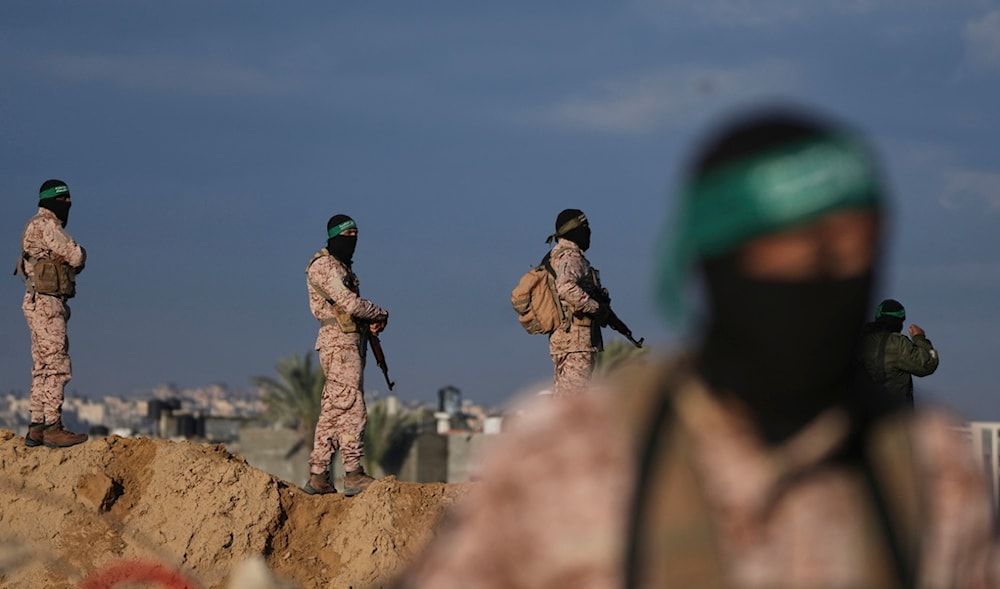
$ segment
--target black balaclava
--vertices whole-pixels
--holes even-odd
[[[352,224],[351,226],[356,228],[352,219],[348,215],[339,214],[330,218],[327,224],[328,237],[327,244],[327,248],[328,252],[340,261],[348,266],[352,265],[352,260],[357,242],[357,236],[340,235],[339,233],[331,236],[329,234],[333,228],[348,222]]]
[[[568,240],[576,244],[584,251],[588,250],[590,245],[591,231],[589,226],[589,222],[583,212],[577,209],[564,209],[557,217],[555,224],[555,230],[554,237],[560,237]],[[567,223],[573,226],[569,228],[566,228]]]
[[[700,358],[700,369],[714,392],[737,396],[753,414],[766,442],[776,444],[788,439],[828,407],[852,405],[855,350],[869,304],[873,270],[849,279],[821,279],[806,281],[775,281],[750,278],[740,269],[738,250],[702,262],[709,300],[709,320]],[[783,114],[770,119],[766,117],[734,130],[713,145],[696,165],[694,174],[704,174],[722,164],[736,161],[787,143],[808,140],[829,132],[815,123]]]
[[[731,392],[748,405],[755,415],[766,440],[774,444],[785,440],[825,409],[845,402],[846,390],[853,376],[855,349],[867,309],[872,280],[871,272],[849,279],[830,279],[807,282],[764,281],[747,277],[739,270],[736,256],[732,255],[704,263],[711,315],[701,359],[706,378],[714,390]]]
[[[51,179],[44,182],[39,189],[39,207],[47,209],[53,212],[61,222],[62,227],[66,227],[72,202],[58,200],[57,197],[70,197],[70,193],[68,187],[65,182],[55,179]]]

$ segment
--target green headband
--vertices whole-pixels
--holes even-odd
[[[350,219],[343,222],[328,229],[328,238],[333,238],[345,231],[352,228],[357,228],[355,221]]]
[[[39,200],[42,200],[59,196],[67,194],[69,190],[67,185],[61,185],[55,186],[39,192]]]
[[[671,317],[677,320],[681,310],[681,291],[689,271],[696,261],[728,253],[754,238],[845,208],[877,208],[880,198],[878,180],[869,151],[858,140],[845,136],[827,136],[787,145],[719,167],[692,181],[684,190],[676,227],[663,247],[659,299]]]
[[[879,304],[876,310],[876,319],[883,316],[888,316],[904,320],[906,319],[905,309],[900,309],[896,311],[887,311],[883,310],[882,304]]]
[[[570,231],[587,223],[588,221],[585,214],[581,214],[567,221],[557,229],[557,231],[546,238],[546,243],[551,243],[554,239],[564,235]]]

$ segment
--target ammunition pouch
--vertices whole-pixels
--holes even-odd
[[[75,297],[75,272],[72,267],[65,263],[56,260],[43,258],[32,261],[26,257],[25,261],[33,266],[30,283],[36,293],[68,299]]]
[[[322,326],[331,325],[336,325],[344,334],[356,333],[360,330],[357,321],[348,313],[330,300],[328,300],[331,304],[334,313],[334,317],[321,320],[320,322]]]

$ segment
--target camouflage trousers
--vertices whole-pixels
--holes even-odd
[[[319,348],[319,357],[326,379],[321,402],[320,414],[317,422],[312,452],[309,461],[311,474],[320,474],[327,470],[336,451],[340,450],[345,470],[349,472],[359,470],[364,452],[363,439],[367,419],[367,415],[363,393],[363,377],[364,361],[358,346],[340,345]]]
[[[22,307],[31,335],[31,352],[33,363],[29,405],[32,422],[51,424],[61,419],[65,384],[71,379],[72,373],[67,332],[67,325],[70,315],[70,309],[63,300],[52,296],[42,295],[35,295],[29,292],[25,296]]]
[[[554,383],[553,396],[557,398],[573,396],[585,392],[594,369],[596,353],[588,351],[552,354],[554,366]]]

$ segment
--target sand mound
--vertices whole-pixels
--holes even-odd
[[[162,562],[160,573],[180,573],[201,589],[226,589],[231,573],[248,559],[260,554],[270,569],[293,588],[373,588],[383,586],[424,543],[445,509],[468,490],[468,485],[402,483],[391,477],[378,481],[354,499],[339,495],[313,496],[249,465],[220,446],[159,440],[108,437],[65,449],[29,448],[12,432],[0,429],[0,586],[23,589],[80,587],[86,581],[143,568],[137,561]],[[149,583],[149,587],[183,587],[182,581]]]

